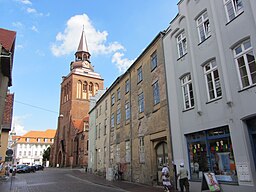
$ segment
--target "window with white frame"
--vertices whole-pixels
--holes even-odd
[[[235,47],[233,51],[238,74],[241,88],[245,88],[253,85],[256,84],[256,66],[255,57],[253,52],[253,48],[250,40],[247,40],[243,42],[236,47]]]
[[[153,85],[153,100],[155,106],[157,104],[161,102],[160,101],[159,86],[158,81],[156,81]]]
[[[128,101],[125,105],[125,111],[126,117],[125,115],[126,120],[130,119],[130,105]]]
[[[186,54],[187,52],[187,43],[185,33],[185,31],[184,31],[178,35],[176,39],[177,39],[178,56],[179,58]]]
[[[140,66],[137,70],[137,81],[138,83],[142,81],[143,79],[142,70],[142,66]]]
[[[143,92],[139,94],[138,97],[138,101],[139,113],[142,113],[144,110],[144,96]]]
[[[225,9],[228,22],[229,21],[230,21],[234,19],[236,17],[242,12],[243,12],[243,5],[242,0],[224,0]]]
[[[204,40],[210,36],[210,25],[207,11],[206,11],[200,15],[197,19],[197,25],[199,38],[199,42],[203,42]]]
[[[115,101],[115,94],[112,94],[111,97],[111,105],[114,105]]]
[[[142,136],[140,137],[139,138],[139,153],[140,163],[144,163],[145,161],[145,150],[144,141],[144,137]]]
[[[114,128],[114,119],[115,121],[114,116],[114,112],[111,116],[111,128]]]
[[[130,141],[126,141],[125,144],[125,150],[126,148],[125,152],[126,152],[125,158],[126,162],[128,162],[129,163],[131,158],[129,157],[131,156],[130,151],[131,153],[130,145]]]
[[[121,120],[121,110],[120,105],[118,105],[117,112],[117,125],[119,125]]]
[[[116,158],[116,162],[120,162],[120,144],[116,144],[116,152],[115,156]]]
[[[120,88],[118,88],[117,91],[117,100],[120,100],[121,98]]]
[[[204,72],[206,84],[207,91],[208,95],[208,99],[209,101],[213,100],[222,96],[221,86],[220,81],[218,70],[215,60],[212,61],[204,65]]]
[[[125,93],[128,93],[130,90],[130,83],[129,79],[125,81]]]
[[[155,51],[151,56],[151,71],[155,69],[157,66],[157,52]]]
[[[182,92],[183,96],[184,104],[184,108],[185,110],[194,107],[194,97],[192,85],[191,75],[189,74],[186,75],[186,76],[181,79]]]

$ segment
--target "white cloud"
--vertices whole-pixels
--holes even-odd
[[[40,56],[45,56],[45,53],[44,52],[40,50],[36,50],[36,54]]]
[[[38,30],[36,26],[32,26],[31,29],[33,31],[38,32]]]
[[[16,49],[20,49],[24,48],[23,45],[19,44],[18,43],[15,47]]]
[[[20,22],[14,22],[13,21],[12,26],[19,28],[22,28],[23,26],[24,25]]]
[[[30,5],[32,4],[31,1],[27,0],[16,0],[19,2],[23,4]]]
[[[27,12],[30,13],[37,13],[36,9],[32,8],[27,8]]]
[[[124,73],[131,65],[135,60],[134,58],[134,60],[130,60],[126,58],[121,58],[125,55],[123,53],[117,52],[113,55],[112,60],[112,62],[115,63],[115,64],[118,69],[120,73]]]
[[[27,133],[29,131],[25,130],[23,123],[23,120],[27,118],[27,116],[14,116],[13,119],[13,124],[12,122],[13,128],[15,128],[16,135],[21,136]]]
[[[68,55],[66,54],[74,53],[77,49],[81,35],[83,25],[87,41],[89,52],[92,54],[108,54],[113,53],[119,50],[125,50],[123,46],[119,43],[117,42],[113,42],[107,43],[107,39],[108,33],[107,31],[100,31],[95,28],[89,18],[86,14],[82,14],[84,15],[76,15],[70,18],[67,22],[64,32],[59,32],[56,36],[56,42],[51,45],[51,50],[54,55],[57,56]]]

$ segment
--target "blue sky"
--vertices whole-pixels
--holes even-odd
[[[70,62],[74,60],[74,54],[77,49],[83,27],[85,31],[92,64],[96,72],[100,73],[104,81],[104,87],[109,87],[116,78],[125,71],[130,64],[136,59],[159,32],[167,28],[170,22],[178,12],[177,5],[178,0],[160,0],[156,1],[150,0],[109,0],[107,1],[99,0],[5,0],[0,0],[0,10],[1,14],[0,27],[7,29],[17,31],[13,71],[13,85],[9,90],[15,94],[13,125],[18,135],[21,135],[31,130],[37,130],[56,129],[59,107],[60,89],[61,77],[68,75]]]

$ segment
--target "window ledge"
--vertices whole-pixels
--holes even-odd
[[[245,12],[243,11],[240,13],[235,17],[231,20],[226,23],[226,26],[229,24],[242,14]]]
[[[192,108],[182,110],[182,112],[186,112],[194,109],[194,107],[190,107]]]
[[[209,35],[209,36],[198,44],[198,46],[199,46],[205,42],[205,41],[211,37],[211,35]]]
[[[243,88],[237,92],[242,92],[251,88],[256,87],[256,84],[252,84],[254,85],[251,85],[247,87]]]
[[[206,104],[212,103],[221,99],[223,98],[221,97],[217,97],[219,98],[216,98],[206,102]]]
[[[179,57],[177,60],[178,61],[185,57],[187,55],[187,51],[186,53]]]

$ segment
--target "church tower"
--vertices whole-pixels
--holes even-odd
[[[83,29],[78,47],[78,48],[75,54],[75,60],[70,63],[70,73],[66,76],[62,77],[60,101],[60,109],[58,121],[58,126],[53,146],[51,152],[51,160],[53,166],[87,166],[88,158],[87,148],[88,142],[89,113],[90,101],[90,97],[95,95],[99,89],[103,89],[103,83],[104,81],[98,73],[94,72],[94,69],[90,61],[90,54],[88,48],[85,34]]]

